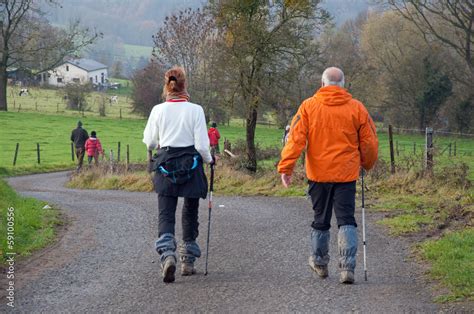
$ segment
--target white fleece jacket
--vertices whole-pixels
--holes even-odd
[[[145,128],[143,141],[149,150],[155,149],[158,145],[161,147],[185,147],[194,145],[196,149],[202,157],[205,163],[210,163],[212,159],[209,148],[209,141],[204,112],[201,106],[187,101],[185,102],[165,102],[154,106],[150,114],[147,124]]]

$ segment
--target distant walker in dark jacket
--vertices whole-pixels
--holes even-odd
[[[72,132],[71,137],[71,141],[74,142],[75,150],[78,163],[77,169],[78,171],[82,168],[85,151],[85,144],[89,136],[86,130],[82,128],[82,122],[78,120],[77,127]]]

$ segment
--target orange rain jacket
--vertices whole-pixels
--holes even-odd
[[[343,88],[336,86],[327,86],[319,89],[314,96],[305,100],[301,105],[292,122],[288,141],[283,149],[277,172],[291,175],[296,162],[304,148],[307,147],[306,162],[306,174],[309,180],[317,182],[348,182],[357,180],[359,176],[359,170],[361,165],[367,170],[373,167],[378,155],[378,142],[375,126],[367,110],[362,103],[352,98],[352,95]]]

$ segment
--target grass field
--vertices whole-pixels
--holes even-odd
[[[144,57],[148,59],[151,55],[153,48],[154,47],[136,45],[124,44],[125,54],[129,57],[137,58]]]
[[[78,112],[66,108],[66,103],[61,97],[57,89],[50,89],[34,87],[29,87],[29,96],[18,96],[20,88],[8,86],[7,91],[8,106],[10,112],[34,112],[52,114],[58,114],[66,116],[76,116]],[[92,92],[87,98],[88,109],[84,112],[85,116],[99,116],[99,106],[104,98],[106,105],[106,117],[119,117],[121,110],[123,118],[136,119],[142,117],[133,113],[130,95],[131,91],[131,83],[127,84],[128,80],[115,79],[111,79],[112,82],[117,82],[122,83],[123,88],[116,90],[110,90],[106,93]],[[118,95],[118,104],[109,104],[108,98],[112,95]]]
[[[84,117],[79,113],[72,111],[65,114],[47,114],[32,112],[0,112],[0,127],[2,135],[0,139],[0,165],[11,169],[13,160],[16,143],[21,143],[16,167],[35,167],[36,161],[36,143],[40,143],[41,161],[41,168],[51,164],[66,165],[72,165],[70,146],[70,134],[79,119],[83,121],[85,129],[89,131],[95,130],[107,153],[112,149],[116,155],[118,142],[121,141],[121,156],[124,160],[126,144],[130,145],[130,160],[134,162],[144,161],[146,157],[145,146],[141,143],[143,131],[146,121],[134,115],[135,119],[118,119],[116,113],[103,118],[91,113],[86,113]],[[474,180],[474,138],[435,137],[435,147],[438,153],[435,157],[436,164],[447,165],[459,162],[466,162],[470,168],[470,178]],[[395,135],[394,141],[398,141],[399,154],[395,159],[402,165],[408,162],[416,162],[421,168],[424,138],[420,135]],[[256,141],[260,147],[272,147],[281,148],[281,142],[282,130],[258,124],[256,134]],[[245,130],[242,126],[241,120],[235,120],[229,126],[223,125],[218,126],[222,136],[221,143],[222,147],[224,138],[228,139],[234,144],[239,140],[245,140]],[[379,154],[382,159],[389,160],[388,138],[386,133],[379,133],[380,150]],[[441,151],[446,148],[448,144],[456,142],[457,156],[449,156],[447,149],[441,156]],[[279,158],[276,156],[266,164],[271,165]],[[413,154],[413,143],[416,143],[416,155]]]
[[[142,141],[143,131],[146,123],[146,119],[133,119],[101,118],[87,115],[83,118],[80,114],[60,115],[45,114],[30,112],[0,112],[0,126],[2,135],[0,139],[0,165],[11,173],[16,143],[20,143],[20,145],[16,168],[20,174],[30,169],[35,172],[41,171],[44,167],[56,165],[60,167],[73,166],[70,145],[70,135],[78,120],[82,121],[85,129],[89,132],[95,130],[107,154],[112,149],[116,158],[118,142],[121,141],[121,160],[125,159],[126,145],[130,145],[130,161],[135,162],[145,161],[146,155],[146,149]],[[281,131],[276,129],[261,126],[257,128],[257,140],[262,145],[278,145]],[[236,139],[245,139],[245,132],[241,125],[221,126],[222,136],[235,143]],[[40,143],[41,166],[37,165],[36,143]]]

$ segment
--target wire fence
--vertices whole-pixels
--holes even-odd
[[[433,134],[438,134],[450,136],[465,137],[470,138],[474,138],[474,134],[472,133],[464,133],[448,131],[440,129],[441,130],[433,130]],[[426,130],[413,128],[409,128],[393,127],[392,125],[392,130],[400,134],[425,134]],[[378,127],[377,130],[379,131],[388,132],[389,127]]]
[[[390,161],[395,165],[395,159],[400,162],[403,157],[412,156],[425,159],[428,150],[432,157],[439,158],[446,160],[453,157],[462,157],[471,164],[474,163],[474,140],[469,134],[462,134],[463,137],[456,137],[460,134],[451,132],[432,130],[431,146],[427,149],[426,136],[426,130],[424,131],[425,139],[420,138],[420,134],[422,130],[392,127],[392,132],[388,140],[379,135],[379,154],[383,159],[390,155]],[[2,156],[2,164],[9,165],[14,167],[20,164],[23,166],[60,163],[68,163],[77,162],[76,153],[72,143],[57,144],[43,143],[23,143],[19,142],[11,144],[10,148],[4,149]],[[142,148],[142,143],[124,144],[120,141],[113,144],[104,145],[104,150],[107,161],[130,163],[131,162],[144,162],[146,157],[146,153]],[[418,133],[416,137],[405,137],[406,132]],[[384,132],[384,127],[378,130]],[[439,134],[444,136],[435,136]],[[134,149],[131,150],[132,145]]]
[[[77,162],[78,155],[73,143],[68,144],[51,146],[52,145],[37,143],[36,144],[28,143],[28,144],[17,142],[13,149],[6,151],[11,157],[9,165],[15,167],[20,165],[22,166],[26,166],[50,164],[69,163],[72,165]],[[98,162],[120,163],[124,163],[127,165],[133,162],[144,162],[146,154],[142,149],[140,153],[134,150],[134,159],[131,153],[130,144],[122,144],[121,142],[117,142],[116,146],[112,148],[112,144],[108,147],[103,146],[103,158]],[[87,161],[87,153],[85,152],[84,156]]]

